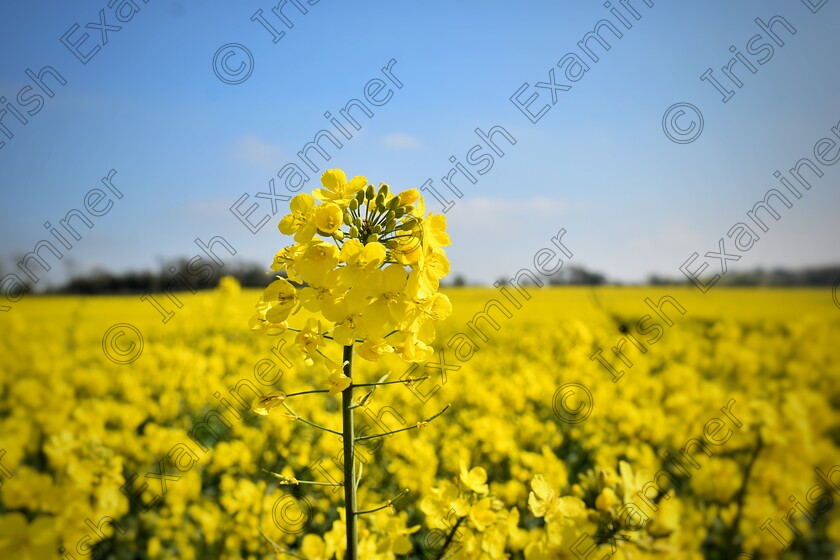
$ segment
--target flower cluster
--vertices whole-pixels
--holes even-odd
[[[280,335],[290,329],[287,319],[303,309],[309,316],[295,338],[295,344],[306,356],[309,363],[325,363],[332,372],[335,386],[341,386],[339,367],[324,356],[323,347],[328,339],[345,347],[358,343],[355,353],[366,360],[377,361],[382,355],[394,353],[409,361],[421,361],[431,357],[435,322],[447,319],[452,308],[448,297],[438,291],[440,280],[449,273],[449,264],[443,248],[450,243],[444,216],[425,213],[425,203],[416,188],[394,194],[385,183],[376,189],[361,175],[348,180],[342,169],[325,171],[321,179],[323,188],[295,196],[290,203],[291,212],[280,220],[279,229],[283,234],[293,236],[295,243],[278,251],[271,268],[278,276],[264,291],[250,322],[252,330]]]

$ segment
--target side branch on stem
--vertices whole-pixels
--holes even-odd
[[[445,412],[452,404],[447,404],[441,411],[426,419],[418,422],[413,426],[399,429],[383,433],[370,435],[368,436],[357,437],[355,441],[362,441],[389,436],[393,434],[426,427],[430,422]]]

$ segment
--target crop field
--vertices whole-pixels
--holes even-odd
[[[376,362],[355,361],[354,385],[386,379],[400,382],[380,386],[356,408],[359,510],[374,510],[359,519],[360,559],[427,558],[626,559],[835,558],[840,547],[840,411],[840,313],[827,290],[716,289],[707,294],[685,287],[530,288],[514,289],[446,289],[453,313],[437,327],[433,358],[412,366],[392,353]],[[176,294],[180,307],[168,301],[165,315],[138,297],[30,297],[5,319],[0,390],[0,558],[181,558],[342,558],[344,553],[341,437],[310,425],[341,429],[341,395],[321,392],[287,398],[285,413],[254,414],[254,403],[273,392],[295,393],[323,389],[324,373],[293,348],[294,332],[272,337],[254,335],[247,325],[259,292],[226,280],[216,291]],[[363,436],[397,431],[380,439]]]

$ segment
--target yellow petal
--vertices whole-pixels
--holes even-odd
[[[368,181],[366,177],[362,176],[355,176],[350,181],[347,186],[346,191],[347,196],[353,195],[360,190],[366,187]]]
[[[366,263],[366,268],[372,268],[377,267],[384,262],[386,255],[386,251],[385,246],[378,242],[373,242],[365,244],[363,258]]]
[[[342,246],[340,253],[340,262],[353,263],[358,259],[359,254],[361,254],[364,248],[361,242],[357,239],[348,239]]]
[[[536,474],[531,482],[531,488],[534,494],[539,498],[543,500],[550,500],[554,498],[554,491],[551,485],[546,480],[542,474]]]
[[[298,212],[305,214],[312,210],[314,206],[314,199],[309,193],[302,193],[295,196],[290,203],[290,207],[293,212]]]
[[[296,224],[294,217],[290,214],[283,217],[279,223],[278,227],[281,233],[285,235],[292,235],[296,230],[295,224]]]
[[[382,280],[384,293],[398,293],[404,288],[407,278],[407,273],[404,267],[396,264],[393,264],[386,267],[383,271],[383,276]]]
[[[324,187],[334,192],[337,192],[339,188],[347,183],[347,177],[343,170],[337,168],[333,169],[327,170],[322,174],[321,181]]]

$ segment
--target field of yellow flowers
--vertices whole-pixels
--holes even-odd
[[[497,321],[467,360],[445,344],[501,293],[491,289],[449,289],[454,313],[438,326],[434,358],[411,368],[396,356],[355,364],[354,380],[415,378],[415,383],[381,386],[355,413],[360,434],[412,428],[383,439],[366,441],[357,449],[362,475],[358,498],[360,510],[383,508],[359,518],[361,559],[429,558],[626,559],[835,558],[840,547],[840,428],[840,313],[827,290],[717,289],[705,295],[692,288],[659,287],[625,288],[530,288],[531,298]],[[177,295],[182,304],[167,321],[139,297],[32,297],[5,318],[0,403],[0,559],[341,558],[344,550],[343,496],[336,486],[280,485],[278,476],[333,483],[342,480],[341,438],[283,414],[261,416],[249,411],[256,397],[272,391],[298,392],[321,388],[321,379],[291,347],[294,332],[278,337],[255,336],[247,325],[259,292],[242,290],[228,279],[216,291]],[[313,394],[289,401],[299,419],[337,430],[341,420],[339,395]],[[687,310],[671,315],[673,326],[661,320],[656,344],[634,347],[636,322],[666,293]],[[593,358],[599,348],[620,377]],[[449,405],[449,409],[427,425],[418,423]]]

